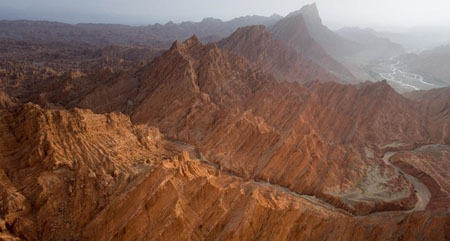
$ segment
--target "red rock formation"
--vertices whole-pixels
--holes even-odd
[[[269,32],[277,39],[283,42],[294,49],[300,54],[305,57],[320,65],[327,70],[341,79],[348,82],[353,83],[357,82],[351,73],[341,64],[334,59],[324,50],[322,46],[315,41],[311,36],[302,14],[295,14],[297,15],[288,16],[269,28]]]
[[[55,82],[55,86],[45,86],[47,90],[63,90],[52,92],[52,98],[46,98],[51,102],[55,101],[69,107],[76,106],[93,109],[97,112],[122,111],[131,114],[133,121],[157,126],[172,139],[181,139],[199,147],[204,157],[241,176],[265,180],[287,187],[298,192],[315,195],[335,205],[356,213],[368,213],[381,210],[408,209],[414,205],[415,197],[407,180],[381,161],[383,147],[394,142],[412,143],[417,142],[440,142],[445,134],[430,131],[425,127],[428,120],[415,109],[414,104],[396,93],[385,83],[362,85],[358,87],[329,83],[324,84],[314,83],[306,89],[294,83],[280,83],[262,69],[258,63],[251,63],[245,58],[218,48],[215,44],[203,45],[195,37],[183,43],[175,43],[172,48],[148,66],[132,73],[107,69],[86,77],[69,81]],[[361,194],[364,187],[358,187],[357,183],[364,182],[369,186],[379,181],[387,187],[381,191],[389,198],[372,199]],[[389,179],[369,180],[370,173],[376,176],[388,175]],[[373,158],[368,158],[366,148],[370,148]],[[89,80],[97,80],[86,87]],[[436,121],[437,129],[442,122]]]
[[[27,240],[57,240],[77,238],[85,225],[116,196],[131,188],[142,172],[148,168],[148,163],[167,155],[160,145],[161,134],[155,129],[132,125],[126,116],[119,114],[97,115],[87,110],[47,110],[32,104],[18,105],[9,100],[7,105],[2,105],[0,112],[0,148],[1,152],[0,159],[0,195],[2,227],[3,232],[7,231]]]
[[[171,138],[183,140],[196,145],[205,158],[242,177],[266,180],[289,188],[300,193],[312,194],[355,213],[368,213],[381,210],[408,209],[414,205],[416,198],[407,180],[381,161],[382,147],[395,141],[414,142],[440,141],[439,137],[428,134],[423,125],[427,121],[414,107],[413,103],[395,92],[385,82],[357,87],[331,83],[321,84],[317,83],[305,89],[295,84],[279,83],[259,71],[243,58],[220,50],[213,44],[203,46],[195,37],[183,43],[175,43],[171,49],[150,65],[141,77],[142,85],[135,103],[135,110],[131,112],[133,121],[157,126]],[[377,198],[365,196],[362,190],[377,183],[386,187],[379,190],[384,196]],[[368,147],[374,156],[369,158],[364,147]],[[367,187],[356,186],[363,181]],[[369,179],[373,175],[380,178]]]
[[[228,38],[222,40],[217,43],[220,48],[232,51],[245,57],[249,60],[256,63],[272,73],[279,80],[296,81],[301,83],[313,80],[343,82],[335,76],[331,74],[325,69],[305,58],[294,50],[280,41],[273,38],[271,34],[267,32],[265,27],[261,25],[259,26],[252,26],[240,28]]]
[[[140,47],[130,47],[108,46],[103,48],[79,43],[62,43],[40,44],[24,41],[0,40],[0,81],[0,89],[15,97],[19,98],[22,102],[31,102],[44,105],[48,104],[60,106],[71,107],[76,103],[79,108],[88,105],[94,109],[104,112],[115,111],[121,111],[128,106],[123,103],[129,99],[140,83],[132,76],[137,70],[151,62],[154,57],[160,54],[160,50]],[[108,103],[101,103],[103,99],[107,99]],[[118,97],[116,101],[111,101],[114,97]]]
[[[445,240],[449,238],[450,218],[444,214],[430,211],[424,213],[402,214],[389,213],[373,216],[355,217],[317,201],[271,184],[241,178],[219,170],[216,166],[193,158],[191,147],[178,142],[168,142],[153,128],[132,125],[127,117],[121,114],[98,115],[86,110],[58,110],[44,109],[32,104],[18,104],[4,94],[0,94],[0,168],[0,238],[7,240],[23,239],[28,240],[130,240],[141,239],[172,240],[176,239],[225,240],[235,239],[246,240],[315,240],[319,239],[336,240],[407,240],[421,238],[428,240]]]
[[[434,136],[440,136],[441,142],[442,143],[450,144],[450,87],[445,88],[434,89],[423,91],[416,91],[404,94],[405,96],[417,102],[416,105],[422,114],[423,115],[428,117],[426,125],[429,132],[433,133]]]
[[[170,49],[151,63],[127,68],[100,66],[99,71],[64,72],[59,79],[50,70],[47,78],[28,83],[21,78],[16,82],[6,78],[8,92],[19,93],[17,102],[0,92],[0,223],[1,237],[50,240],[71,239],[104,240],[140,239],[150,236],[156,239],[208,239],[227,240],[282,239],[384,240],[415,239],[445,240],[449,238],[449,208],[441,189],[446,189],[446,171],[428,165],[434,162],[446,166],[446,153],[398,153],[390,159],[385,152],[409,151],[416,146],[428,143],[448,144],[448,114],[445,93],[435,104],[427,94],[419,101],[409,100],[395,92],[386,82],[364,83],[357,86],[328,82],[309,82],[303,86],[296,82],[281,82],[267,68],[270,63],[240,41],[236,41],[244,56],[219,49],[216,44],[203,45],[195,36],[183,43],[175,42]],[[433,196],[426,210],[415,211],[420,200],[415,184],[399,170],[409,173],[425,183]],[[262,44],[261,52],[272,58],[278,55],[267,47],[282,48],[258,30],[262,37],[251,39]],[[96,114],[87,110],[63,110],[75,106],[88,108],[100,113],[114,111],[127,113],[133,122],[147,126],[134,126],[124,114]],[[18,104],[32,87],[36,87],[30,98],[51,108],[45,108],[30,104]],[[115,59],[117,55],[134,57],[133,50],[129,56],[120,49],[106,50]],[[148,126],[156,126],[172,142],[165,141],[157,130]]]

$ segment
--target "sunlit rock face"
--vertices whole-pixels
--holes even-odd
[[[394,212],[365,216],[357,216],[307,195],[300,195],[288,189],[265,180],[260,181],[235,174],[207,161],[190,145],[167,140],[154,128],[133,125],[126,116],[118,114],[99,115],[86,110],[75,109],[70,111],[45,109],[32,104],[19,104],[2,93],[0,126],[3,131],[0,146],[2,150],[0,180],[1,200],[1,238],[7,240],[44,240],[67,239],[102,240],[153,239],[159,240],[184,239],[253,240],[258,237],[265,239],[315,239],[320,238],[340,240],[379,239],[394,240],[398,238],[413,239],[419,236],[434,240],[446,240],[449,221],[447,217],[433,207],[430,211],[407,214]],[[438,205],[440,196],[436,196],[434,205]],[[404,168],[414,176],[414,169]],[[440,157],[444,164],[446,159],[443,153]],[[430,229],[443,231],[432,233]],[[425,147],[420,153],[428,151]],[[443,188],[446,182],[440,182]],[[432,171],[425,171],[432,176]]]
[[[205,44],[195,35],[184,41],[174,41],[166,50],[150,43],[146,46],[100,46],[77,42],[52,44],[2,40],[0,67],[0,239],[5,240],[450,240],[449,185],[450,103],[448,88],[420,91],[400,95],[386,81],[346,84],[349,72],[331,57],[310,31],[312,25],[323,26],[314,4],[267,27],[260,25],[243,27],[216,43]],[[214,19],[205,19],[204,24],[222,24]],[[171,22],[165,29],[181,27]],[[86,27],[103,29],[96,25]]]

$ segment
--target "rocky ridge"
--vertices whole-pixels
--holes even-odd
[[[46,72],[45,78],[30,82],[25,77],[5,89],[3,84],[12,82],[10,76],[6,75],[1,87],[18,98],[14,99],[1,92],[0,191],[3,207],[0,211],[0,227],[2,238],[40,239],[44,240],[67,239],[108,240],[138,239],[150,236],[163,240],[176,238],[229,240],[284,239],[389,240],[421,238],[428,240],[447,240],[449,223],[446,173],[449,139],[448,100],[445,89],[413,93],[408,99],[396,92],[385,82],[348,85],[337,83],[317,65],[306,61],[301,54],[285,43],[275,39],[261,26],[240,28],[232,36],[217,43],[202,44],[196,35],[183,42],[175,41],[169,50],[154,58],[139,56],[140,49],[112,46],[100,50],[103,65],[97,70],[63,73]],[[416,182],[405,174],[413,176],[429,190],[431,199],[424,203]],[[288,64],[287,71],[275,63],[280,59]],[[310,68],[316,69],[318,73],[309,73]],[[30,100],[41,105],[25,103]]]
[[[346,82],[353,83],[358,82],[351,73],[341,64],[328,54],[325,50],[311,35],[303,15],[301,14],[293,14],[284,18],[269,28],[269,32],[277,39],[296,50],[301,55],[326,69],[330,72]]]
[[[302,83],[319,80],[322,81],[329,81],[342,82],[339,78],[331,74],[325,69],[299,54],[296,50],[289,47],[282,42],[276,39],[268,32],[264,26],[250,26],[240,28],[229,37],[218,42],[217,44],[220,48],[232,51],[247,58],[249,60],[256,63],[273,74],[278,80],[287,81],[296,81]]]
[[[0,143],[1,152],[0,189],[0,237],[5,240],[53,240],[57,239],[110,240],[127,240],[151,238],[157,240],[181,239],[253,240],[257,238],[294,240],[311,239],[358,240],[363,237],[367,240],[391,240],[421,237],[425,239],[444,240],[449,237],[447,232],[434,232],[430,230],[448,230],[449,219],[441,213],[356,217],[322,205],[282,188],[263,182],[238,177],[231,175],[212,164],[196,158],[196,151],[179,142],[168,141],[154,128],[133,125],[124,114],[95,114],[88,110],[60,110],[44,109],[34,104],[21,104],[0,92],[0,103],[2,136]]]

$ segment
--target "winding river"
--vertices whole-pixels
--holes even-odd
[[[403,63],[401,61],[397,60],[393,57],[382,63],[386,64],[387,63],[391,72],[387,73],[379,73],[382,78],[386,80],[397,84],[408,89],[415,90],[428,89],[437,87],[436,85],[428,82],[424,80],[423,76],[413,73],[407,72],[402,70],[400,66],[407,66]]]
[[[383,214],[395,212],[396,213],[408,213],[425,210],[432,195],[426,185],[416,178],[408,174],[403,171],[398,167],[390,162],[391,157],[400,152],[400,151],[397,152],[387,152],[383,155],[382,159],[388,166],[392,166],[396,171],[400,173],[408,179],[413,186],[418,200],[414,208],[409,210],[403,211],[384,211],[371,213],[370,216]],[[335,207],[326,201],[314,196],[302,194],[293,191],[285,187],[272,183],[269,180],[265,181],[250,180],[258,185],[269,186],[275,189],[296,197],[304,199],[316,205],[318,205],[329,210],[337,211],[344,214],[352,216],[356,216],[343,209]],[[193,153],[195,157],[204,163],[211,166],[220,171],[227,173],[227,174],[240,179],[245,179],[245,178],[235,173],[228,171],[222,169],[219,164],[213,163],[203,158],[198,149],[194,146],[183,142],[171,140],[171,142],[181,145],[183,149],[188,150]],[[420,146],[411,151],[417,150],[423,146]]]
[[[431,194],[429,190],[426,185],[416,178],[408,174],[403,171],[398,167],[390,162],[390,158],[399,152],[388,152],[383,155],[383,160],[386,164],[391,166],[406,177],[414,187],[415,192],[418,199],[418,200],[414,208],[405,212],[421,211],[425,210],[430,200],[431,196]]]

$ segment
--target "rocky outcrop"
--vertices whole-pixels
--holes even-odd
[[[133,73],[150,62],[160,54],[161,50],[141,47],[125,47],[115,46],[99,47],[81,43],[56,43],[42,44],[25,41],[3,40],[0,43],[2,50],[0,54],[0,89],[15,97],[19,98],[21,102],[31,102],[43,105],[60,106],[72,108],[75,104],[79,107],[89,106],[96,111],[108,112],[113,111],[122,111],[128,106],[124,104],[139,86],[139,81],[133,77]],[[101,103],[106,99],[106,103]]]
[[[0,107],[0,165],[0,237],[5,240],[127,240],[144,239],[167,240],[175,239],[226,240],[234,239],[247,240],[263,239],[290,240],[321,239],[346,240],[389,240],[422,238],[426,240],[444,240],[448,238],[449,217],[439,212],[404,214],[386,214],[362,217],[356,217],[311,198],[267,182],[238,177],[205,160],[197,160],[196,153],[189,145],[165,140],[155,128],[132,125],[127,117],[121,114],[98,115],[88,110],[59,110],[45,109],[32,104],[19,104],[2,93],[2,103],[10,103]]]
[[[335,206],[357,214],[363,214],[386,210],[407,210],[414,206],[416,200],[410,183],[381,160],[385,146],[394,142],[413,143],[442,142],[445,133],[433,131],[445,126],[445,121],[435,120],[432,128],[427,125],[429,119],[420,112],[414,103],[397,94],[385,82],[355,86],[332,83],[309,83],[306,88],[296,83],[279,82],[256,58],[251,62],[247,58],[220,49],[214,44],[203,45],[195,36],[183,43],[175,42],[170,49],[147,66],[130,71],[107,68],[87,76],[43,86],[45,90],[52,90],[51,95],[38,94],[44,101],[64,106],[89,108],[99,113],[114,111],[128,113],[134,122],[157,127],[170,138],[185,141],[198,147],[203,157],[225,169],[242,177],[264,180],[283,186],[302,194],[314,195]],[[375,198],[364,195],[364,188],[379,184],[385,187],[377,190],[384,194]],[[265,37],[265,33],[257,27],[249,32],[262,33],[262,42],[272,46],[273,41]],[[243,35],[243,31],[238,31],[233,39]]]
[[[439,169],[431,163],[445,164],[447,157],[444,152],[418,153],[412,149],[425,144],[448,144],[448,115],[445,92],[436,95],[429,91],[414,101],[397,94],[386,82],[346,85],[333,82],[311,81],[293,81],[293,77],[314,76],[307,69],[291,70],[306,63],[283,42],[274,39],[261,27],[240,28],[233,36],[218,43],[224,50],[214,43],[205,45],[195,36],[183,42],[175,42],[170,49],[149,63],[135,53],[141,48],[107,47],[87,61],[73,60],[81,66],[88,66],[89,61],[100,64],[95,67],[67,70],[68,63],[56,64],[58,58],[52,60],[52,64],[40,66],[30,62],[12,64],[15,68],[5,68],[1,86],[17,99],[0,92],[0,237],[44,240],[83,239],[89,240],[156,239],[206,239],[229,240],[282,239],[384,240],[413,239],[446,240],[449,236],[448,202],[442,191],[446,189],[446,168]],[[414,182],[405,174],[410,174],[426,185],[432,196],[428,206],[416,209],[421,200]],[[24,68],[48,69],[31,81]],[[384,160],[388,152],[400,152],[389,161]],[[18,68],[17,79],[10,77]],[[29,99],[43,106],[30,104]],[[247,42],[254,43],[255,52]],[[74,106],[92,110],[72,109]],[[283,72],[284,60],[288,71]]]
[[[317,196],[336,206],[358,214],[369,213],[384,210],[405,210],[413,207],[416,200],[411,186],[407,180],[381,161],[382,147],[395,141],[414,142],[440,141],[439,137],[431,135],[423,127],[426,120],[414,107],[413,103],[395,92],[386,82],[362,85],[358,87],[331,83],[314,83],[306,89],[294,83],[279,83],[259,70],[244,58],[219,49],[213,44],[203,45],[194,37],[183,43],[175,42],[171,49],[146,68],[141,77],[142,85],[135,102],[135,109],[131,111],[134,122],[157,126],[171,138],[185,141],[198,147],[204,158],[219,165],[223,169],[243,177],[264,180],[289,188],[299,193]],[[361,181],[369,185],[381,185],[385,187],[379,190],[383,194],[375,198],[364,195],[364,186],[357,186]],[[366,148],[374,153],[368,158]]]
[[[31,104],[1,107],[0,122],[1,135],[0,142],[0,194],[2,229],[26,240],[40,240],[71,239],[79,237],[84,226],[117,195],[131,188],[142,172],[148,168],[149,163],[157,159],[161,160],[168,155],[160,145],[162,137],[156,129],[132,125],[127,117],[119,114],[97,115],[87,110],[47,110]]]

